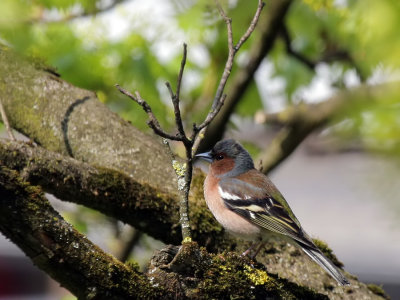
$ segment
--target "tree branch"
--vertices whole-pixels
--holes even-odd
[[[260,64],[272,47],[282,25],[284,18],[292,0],[284,0],[280,1],[272,1],[268,3],[267,13],[263,15],[259,22],[260,24],[259,28],[261,35],[260,39],[253,43],[248,55],[249,61],[245,67],[239,69],[231,82],[229,90],[226,93],[228,96],[220,112],[210,124],[203,135],[208,137],[201,142],[197,150],[199,152],[208,150],[218,141],[222,138],[227,123],[236,106],[248,87],[254,75]]]
[[[282,125],[282,128],[263,153],[259,155],[258,159],[262,160],[262,169],[265,174],[270,172],[293,152],[309,134],[325,125],[346,109],[347,106],[354,105],[358,102],[366,103],[370,103],[379,99],[384,91],[389,93],[400,94],[395,84],[381,84],[383,85],[370,86],[364,85],[351,90],[343,91],[338,93],[330,99],[320,103],[314,104],[308,104],[302,103],[298,105],[291,106],[280,112],[272,114],[266,114],[262,115],[258,112],[258,118],[263,121],[260,123]]]
[[[140,239],[143,235],[141,231],[134,229],[136,228],[131,228],[132,231],[129,238],[124,244],[118,257],[118,259],[122,262],[126,262],[129,258],[133,250],[138,243]]]
[[[286,25],[284,23],[281,29],[281,36],[284,42],[286,51],[288,54],[295,58],[306,66],[310,69],[314,71],[315,67],[317,63],[309,59],[302,54],[294,50],[291,44],[291,38],[288,30]]]
[[[81,12],[77,13],[70,14],[56,20],[46,19],[42,17],[44,16],[40,16],[29,21],[31,23],[46,23],[44,24],[61,23],[68,22],[78,18],[81,18],[99,14],[108,11],[112,9],[119,4],[127,0],[114,0],[111,2],[106,6],[102,8],[97,8],[91,11],[87,11],[85,10]]]
[[[307,67],[313,71],[314,71],[317,64],[325,62],[327,63],[331,62],[340,61],[344,61],[349,63],[355,70],[360,78],[361,82],[365,82],[366,78],[361,69],[354,60],[351,55],[347,50],[343,49],[338,49],[335,46],[334,49],[331,49],[322,54],[320,58],[315,60],[311,60],[304,55],[292,48],[290,33],[284,23],[281,30],[281,35],[284,42],[287,53],[302,63]],[[329,49],[329,47],[324,47],[325,49]],[[328,44],[331,41],[327,41]]]
[[[221,16],[225,22],[227,26],[228,48],[228,57],[219,83],[217,89],[213,102],[211,110],[206,119],[199,127],[194,126],[194,131],[198,130],[199,132],[197,139],[194,144],[192,148],[192,155],[196,154],[207,131],[207,128],[211,123],[217,116],[221,110],[225,102],[226,97],[223,93],[225,87],[228,79],[230,77],[233,66],[234,58],[237,52],[243,44],[249,37],[254,31],[259,19],[262,10],[264,6],[264,2],[262,0],[258,0],[258,4],[257,9],[253,18],[248,28],[244,34],[243,34],[235,46],[233,40],[232,24],[232,20],[228,18],[225,12],[217,0],[215,0],[218,10]]]
[[[163,194],[144,183],[140,183],[121,172],[103,167],[96,167],[58,154],[39,147],[33,147],[23,142],[17,142],[1,141],[0,146],[0,164],[18,171],[25,180],[33,184],[42,186],[44,190],[60,199],[89,207],[129,224],[147,233],[155,238],[162,240],[167,243],[180,243],[176,230],[179,218],[176,209],[177,203],[173,195]]]
[[[181,141],[181,137],[172,135],[164,131],[161,127],[151,108],[145,100],[143,100],[138,91],[135,92],[136,96],[133,95],[133,94],[116,84],[115,87],[123,94],[127,96],[134,101],[140,105],[147,114],[149,118],[149,120],[147,123],[150,128],[154,131],[154,133],[160,136],[168,139],[177,141]]]
[[[17,172],[0,166],[0,231],[22,249],[29,258],[38,266],[79,298],[114,299],[144,299],[162,297],[161,289],[153,288],[148,279],[133,268],[123,264],[112,256],[105,253],[72,227],[52,208],[39,187],[30,185],[24,182]]]
[[[140,96],[136,91],[136,97],[116,84],[116,86],[120,91],[141,105],[149,117],[149,125],[157,135],[172,140],[181,141],[185,147],[186,155],[186,163],[180,164],[173,158],[172,165],[175,171],[178,181],[178,189],[181,198],[179,208],[183,242],[192,242],[192,236],[190,228],[189,213],[189,195],[192,178],[193,166],[192,158],[207,126],[215,117],[220,110],[226,97],[222,94],[227,80],[231,72],[234,56],[240,47],[253,31],[264,4],[259,0],[257,10],[249,28],[234,48],[233,41],[231,20],[226,17],[225,13],[217,1],[217,6],[228,27],[228,43],[229,55],[211,110],[203,122],[199,127],[193,124],[193,129],[190,138],[186,135],[183,125],[181,113],[179,106],[181,85],[183,73],[186,62],[187,48],[185,43],[183,47],[183,56],[177,82],[177,89],[175,95],[169,83],[166,83],[173,104],[175,117],[175,122],[178,132],[176,136],[172,136],[162,130],[149,105]],[[169,148],[168,140],[163,141]]]
[[[0,48],[0,79],[3,84],[0,94],[11,127],[22,133],[44,148],[66,155],[72,155],[75,159],[99,166],[116,169],[126,174],[138,182],[146,184],[158,192],[173,195],[177,194],[175,188],[177,181],[161,142],[153,137],[144,133],[122,119],[116,114],[110,113],[109,109],[97,99],[95,93],[75,87],[54,75],[39,69],[22,57],[16,54],[10,49]]]

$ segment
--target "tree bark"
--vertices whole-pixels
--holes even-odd
[[[97,99],[95,93],[73,86],[51,73],[44,71],[44,66],[37,63],[33,65],[4,46],[0,48],[0,95],[11,126],[45,148],[92,164],[120,170],[140,182],[150,183],[157,190],[175,194],[176,179],[168,157],[160,141],[140,131],[113,113]]]
[[[34,263],[78,297],[82,299],[146,299],[151,298],[156,299],[162,296],[161,290],[153,288],[147,278],[132,266],[125,265],[111,256],[105,253],[67,223],[51,206],[43,194],[40,187],[27,184],[16,171],[0,166],[0,231],[13,242],[19,246]]]

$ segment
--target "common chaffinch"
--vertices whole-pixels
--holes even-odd
[[[288,239],[296,244],[312,259],[317,263],[341,285],[348,285],[349,281],[333,263],[323,255],[303,229],[285,199],[269,178],[255,168],[250,154],[238,143],[231,139],[218,142],[211,151],[195,155],[211,163],[208,174],[204,183],[204,194],[207,205],[219,223],[229,232],[245,240],[260,241],[260,249],[269,235],[276,235]],[[251,248],[243,254],[247,255]]]

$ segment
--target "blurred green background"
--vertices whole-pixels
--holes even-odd
[[[96,91],[100,99],[136,126],[146,130],[146,115],[132,103],[128,101],[115,90],[114,84],[118,83],[130,90],[139,90],[142,96],[149,102],[164,125],[171,127],[173,116],[164,82],[169,80],[174,86],[180,62],[182,43],[186,42],[189,47],[189,57],[183,89],[182,105],[189,124],[202,118],[207,111],[227,56],[226,27],[217,13],[213,1],[183,1],[175,0],[158,2],[134,1],[103,1],[1,0],[0,5],[0,40],[18,51],[54,67],[63,78],[78,86]],[[321,63],[327,69],[323,83],[326,90],[338,90],[363,83],[376,84],[399,79],[400,49],[400,37],[398,30],[400,23],[400,2],[393,0],[375,1],[371,0],[361,1],[305,0],[294,1],[286,18],[286,29],[290,36],[292,48],[310,60]],[[321,75],[287,53],[283,38],[278,38],[271,53],[265,58],[272,70],[266,78],[262,78],[249,88],[236,111],[239,116],[252,117],[258,109],[267,109],[277,101],[274,97],[261,97],[260,92],[264,86],[271,86],[271,80],[281,80],[279,109],[301,101],[310,101],[304,95],[303,90],[319,79]],[[400,147],[398,133],[400,129],[398,93],[381,96],[377,102],[352,106],[344,115],[353,121],[340,129],[347,134],[356,135],[365,147],[379,151],[398,152]],[[255,4],[245,1],[222,1],[233,21],[234,38],[238,39],[249,23],[255,10]],[[256,39],[257,30],[240,53],[237,66],[246,61],[247,51]],[[313,91],[313,99],[322,100],[317,91]],[[112,6],[114,2],[124,4]]]

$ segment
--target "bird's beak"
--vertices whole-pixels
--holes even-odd
[[[202,159],[203,159],[211,163],[213,160],[212,156],[211,151],[208,152],[200,153],[194,156]]]

